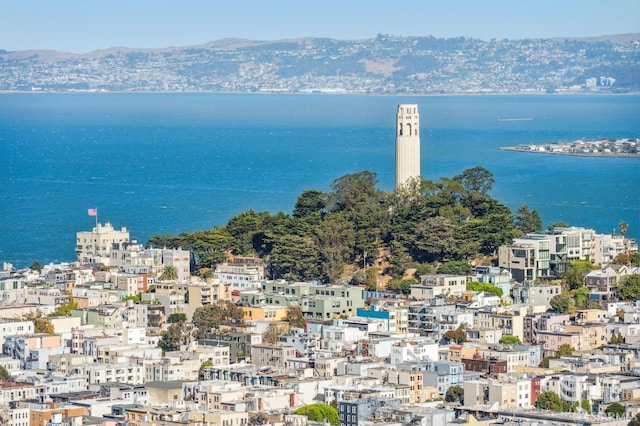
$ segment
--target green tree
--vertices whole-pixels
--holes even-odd
[[[499,343],[501,344],[512,345],[519,344],[517,345],[523,344],[518,336],[510,335],[504,335],[500,338]]]
[[[38,260],[34,260],[31,265],[30,268],[31,270],[36,271],[39,273],[42,271],[43,267]]]
[[[445,217],[438,216],[436,217],[428,218],[418,223],[414,229],[413,246],[412,248],[413,258],[419,261],[425,261],[432,262],[443,258],[448,254],[454,251],[455,243],[455,227],[453,223]]]
[[[552,310],[557,313],[567,313],[572,312],[575,308],[575,303],[573,299],[570,294],[566,292],[561,292],[563,293],[553,296],[550,300],[550,305]]]
[[[582,409],[585,413],[590,414],[592,413],[592,407],[591,403],[589,399],[582,399],[581,404],[580,404]]]
[[[445,401],[448,402],[459,402],[462,406],[464,403],[464,392],[463,388],[457,385],[454,385],[449,387],[445,395]]]
[[[420,283],[417,280],[412,278],[407,278],[409,279],[403,279],[400,284],[400,290],[402,294],[406,295],[411,293],[411,287]]]
[[[568,344],[564,343],[566,344],[561,344],[558,348],[556,352],[557,357],[567,356],[571,356],[575,350],[575,348],[574,348]]]
[[[285,319],[290,325],[292,327],[306,329],[306,323],[303,312],[301,307],[297,305],[292,305],[287,308]]]
[[[486,193],[491,190],[495,180],[491,172],[488,170],[480,166],[476,166],[466,170],[461,174],[456,176],[454,179],[460,182],[467,191],[475,191],[481,193]]]
[[[559,395],[554,392],[550,391],[546,391],[541,393],[538,397],[535,403],[535,407],[539,409],[557,411],[568,411],[566,402],[561,399]]]
[[[214,330],[218,330],[223,326],[241,326],[244,322],[244,313],[242,309],[230,301],[219,301],[216,303],[197,308],[194,312],[192,322],[196,329],[196,337],[200,338]]]
[[[438,274],[465,275],[469,275],[472,271],[472,266],[466,261],[450,261],[446,262],[439,267],[437,271]]]
[[[366,277],[365,286],[366,284],[366,289],[370,291],[375,291],[377,290],[378,282],[378,277],[379,269],[375,267],[371,267],[367,269],[365,273]]]
[[[515,216],[515,227],[524,233],[531,233],[542,230],[542,222],[540,216],[536,210],[530,210],[526,204],[522,204],[519,208]]]
[[[321,191],[313,190],[306,190],[298,197],[293,210],[293,217],[305,219],[314,223],[319,223],[326,211],[328,200],[328,194]]]
[[[163,272],[161,273],[160,278],[162,280],[176,280],[178,277],[178,273],[177,268],[173,266],[168,265],[163,268]]]
[[[0,366],[0,380],[8,380],[10,379],[10,375],[8,371],[4,366]]]
[[[179,323],[183,323],[187,321],[187,315],[184,313],[171,313],[166,321],[170,324]]]
[[[284,278],[290,280],[297,280],[314,279],[318,277],[320,260],[316,241],[311,237],[304,237],[296,235],[284,235],[272,240],[273,249],[268,257],[270,264],[272,275],[276,278]]]
[[[342,212],[328,214],[317,228],[316,233],[317,246],[319,252],[322,275],[330,282],[334,282],[338,280],[342,274],[346,263],[352,258],[355,242],[355,232],[346,217]]]
[[[183,323],[174,323],[169,326],[162,336],[158,342],[158,347],[160,348],[165,352],[177,351],[180,350],[180,346],[185,342],[185,328]]]
[[[310,421],[322,422],[326,420],[332,425],[340,425],[340,420],[338,412],[335,408],[330,405],[321,403],[316,403],[318,404],[313,404],[304,406],[297,409],[294,414],[306,416]]]
[[[623,277],[619,282],[616,288],[616,294],[619,299],[626,300],[636,300],[640,299],[640,274],[631,274]]]
[[[549,231],[553,231],[558,228],[566,228],[570,226],[565,222],[561,221],[557,221],[559,222],[554,222],[549,225],[547,229]]]
[[[488,283],[474,282],[468,282],[466,285],[466,289],[470,291],[484,292],[495,295],[502,298],[503,292],[502,288],[492,285]]]
[[[587,286],[583,286],[576,289],[571,292],[576,308],[581,309],[587,309],[591,307],[592,303],[589,299],[590,290]]]
[[[585,277],[582,271],[572,266],[568,268],[568,269],[566,274],[562,277],[562,281],[564,282],[568,289],[573,290],[577,289],[584,286]]]
[[[630,258],[630,263],[635,266],[640,266],[640,251],[635,251],[631,253]]]
[[[614,402],[610,404],[609,404],[605,410],[604,412],[605,414],[616,418],[620,418],[625,416],[626,412],[625,406],[618,402]]]

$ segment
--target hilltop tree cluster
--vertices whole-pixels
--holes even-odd
[[[410,182],[398,191],[386,192],[379,190],[376,174],[368,171],[345,175],[332,183],[330,192],[307,190],[300,194],[291,214],[245,211],[231,218],[226,226],[219,226],[210,230],[176,235],[160,235],[151,237],[148,242],[154,246],[183,247],[193,253],[192,266],[195,272],[209,271],[231,255],[258,256],[270,264],[270,277],[297,280],[321,279],[326,282],[333,282],[342,277],[347,264],[364,269],[382,264],[387,265],[383,273],[400,279],[408,268],[429,264],[437,265],[458,262],[468,266],[467,261],[477,256],[493,255],[499,246],[524,233],[541,229],[541,222],[537,212],[523,205],[515,216],[505,205],[488,195],[495,180],[489,170],[475,166],[452,178],[443,178],[437,182],[423,179]],[[366,275],[356,279],[366,280]]]

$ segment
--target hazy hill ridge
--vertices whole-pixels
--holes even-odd
[[[310,91],[385,94],[516,93],[558,91],[589,91],[628,92],[640,90],[640,34],[622,35],[580,39],[481,40],[469,38],[399,37],[384,35],[364,40],[340,40],[321,38],[269,41],[226,39],[195,46],[157,49],[127,48],[113,48],[82,54],[75,54],[51,51],[29,51],[9,52],[0,50],[0,91],[201,91],[226,92],[274,92],[293,93]]]

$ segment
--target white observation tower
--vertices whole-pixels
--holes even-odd
[[[396,191],[409,181],[420,177],[420,147],[419,116],[417,104],[399,104],[396,119]]]

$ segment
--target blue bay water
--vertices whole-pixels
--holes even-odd
[[[297,196],[305,189],[330,190],[331,182],[344,174],[367,170],[377,173],[381,190],[393,190],[395,113],[398,103],[418,103],[422,130],[421,175],[432,180],[450,177],[478,164],[493,172],[496,182],[491,194],[515,211],[523,202],[540,213],[545,225],[558,221],[593,228],[602,233],[618,232],[619,221],[629,222],[628,236],[640,237],[640,159],[567,157],[500,151],[498,146],[600,138],[640,137],[640,96],[538,96],[372,97],[368,96],[184,94],[6,94],[0,96],[0,260],[22,267],[37,259],[42,263],[74,260],[75,232],[92,228],[95,219],[87,215],[87,208],[98,207],[100,222],[109,221],[116,227],[126,226],[139,242],[154,234],[189,232],[226,224],[230,217],[247,209],[291,212]],[[532,118],[525,121],[498,121],[502,118]]]

